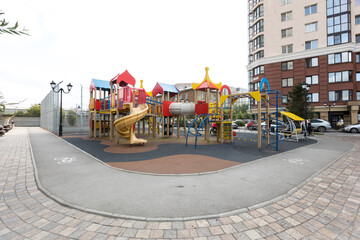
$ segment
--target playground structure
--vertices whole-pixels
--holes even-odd
[[[254,98],[257,102],[258,109],[257,114],[257,119],[266,121],[265,128],[258,128],[257,141],[259,150],[264,139],[267,147],[272,147],[278,150],[278,145],[286,136],[277,129],[285,123],[279,119],[280,114],[286,115],[291,122],[295,115],[285,114],[277,103],[283,97],[277,90],[270,90],[269,84],[266,78],[262,79],[259,91],[246,93],[236,93],[232,94],[229,87],[220,83],[215,84],[211,81],[208,73],[209,68],[205,67],[205,79],[200,83],[192,83],[196,102],[179,102],[180,91],[173,85],[158,82],[151,92],[146,92],[142,85],[142,79],[140,88],[135,88],[136,80],[127,70],[108,81],[92,79],[90,86],[90,122],[89,137],[109,137],[110,141],[120,143],[120,136],[128,140],[130,144],[144,144],[148,141],[144,139],[138,139],[135,135],[137,122],[138,135],[141,133],[141,121],[142,123],[142,131],[144,135],[147,124],[148,134],[152,132],[152,136],[170,137],[175,135],[174,128],[176,124],[176,137],[179,138],[181,125],[183,125],[187,146],[190,135],[194,136],[196,149],[198,137],[204,135],[205,143],[210,141],[210,124],[217,124],[217,141],[221,143],[225,141],[234,142],[231,111],[233,104],[240,98]],[[275,121],[275,133],[270,133],[270,122]],[[191,115],[194,119],[188,127],[186,117]],[[225,108],[229,109],[229,119],[225,120],[224,113]],[[205,95],[204,101],[197,100],[200,93]],[[275,141],[270,143],[270,134],[275,135]],[[209,95],[215,93],[215,98],[212,103]],[[268,112],[273,105],[274,112]]]

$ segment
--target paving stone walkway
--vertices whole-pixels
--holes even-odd
[[[36,188],[27,128],[15,128],[0,139],[0,239],[168,239],[224,239],[360,239],[360,137],[340,137],[344,140],[351,141],[355,146],[352,150],[305,184],[290,196],[270,205],[239,214],[221,218],[178,222],[150,222],[111,218],[79,211],[61,205],[49,198]]]

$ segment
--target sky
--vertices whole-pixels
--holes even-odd
[[[89,85],[92,78],[104,80],[109,80],[127,69],[136,79],[136,87],[140,87],[140,80],[143,80],[146,91],[151,91],[157,82],[172,84],[179,83],[200,83],[205,77],[205,67],[209,67],[209,77],[215,83],[221,82],[230,86],[247,88],[247,72],[246,68],[248,51],[247,18],[247,1],[239,0],[126,0],[64,0],[60,1],[36,0],[1,0],[0,8],[5,14],[0,16],[1,21],[4,17],[11,25],[18,21],[21,29],[25,27],[32,36],[0,35],[0,90],[7,103],[25,101],[17,105],[7,105],[8,108],[27,108],[34,104],[39,104],[51,90],[50,83],[53,79],[56,83],[63,81],[62,86],[65,90],[68,83],[72,84],[73,88],[69,94],[63,96],[63,107],[68,110],[81,104],[81,85],[83,88],[83,109],[87,109],[89,98]]]

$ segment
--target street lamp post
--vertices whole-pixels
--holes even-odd
[[[64,92],[66,94],[67,94],[71,91],[72,87],[71,83],[70,82],[67,86],[68,92],[67,91],[66,93],[63,88],[60,88],[60,89],[56,91],[55,88],[57,85],[53,80],[50,84],[52,88],[53,92],[58,93],[60,92],[60,117],[59,132],[59,136],[62,136],[63,132],[62,125],[62,93]],[[61,83],[60,81],[59,85]]]
[[[336,106],[336,102],[332,102],[334,103],[331,105],[329,102],[328,109],[328,118],[330,125],[331,123],[331,108],[332,106],[335,107]],[[325,108],[327,106],[327,102],[325,102],[323,104]]]
[[[308,112],[307,114],[308,110],[307,107],[308,97],[308,93],[310,89],[310,85],[305,82],[303,83],[302,84],[302,88],[305,93],[305,119],[308,119]]]

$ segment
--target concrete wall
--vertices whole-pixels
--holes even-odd
[[[20,127],[39,127],[40,125],[40,117],[15,117],[11,119],[15,121],[14,122],[15,126]]]

